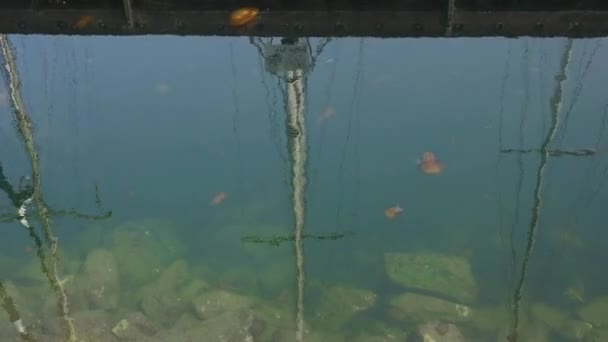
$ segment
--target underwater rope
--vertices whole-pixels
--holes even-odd
[[[5,311],[9,315],[9,320],[14,326],[17,331],[20,335],[23,341],[33,342],[37,341],[33,336],[29,334],[25,327],[12,297],[8,293],[1,281],[0,284],[0,305]]]
[[[555,91],[550,101],[551,109],[551,126],[543,142],[541,149],[542,153],[540,162],[536,177],[536,183],[534,191],[534,204],[531,218],[525,255],[522,263],[520,275],[514,294],[513,315],[513,326],[508,338],[511,342],[516,342],[518,338],[519,320],[520,315],[522,294],[529,265],[530,258],[533,252],[538,228],[542,201],[541,199],[542,193],[543,176],[551,153],[549,148],[556,134],[559,124],[559,113],[562,106],[564,85],[567,79],[566,72],[571,60],[572,50],[572,39],[568,39],[565,50],[560,63],[560,73],[556,78],[558,82],[556,86]]]
[[[43,200],[41,188],[41,177],[39,167],[39,157],[34,142],[31,122],[25,110],[20,89],[21,86],[12,52],[7,34],[0,34],[0,47],[5,60],[5,66],[9,81],[10,95],[10,99],[15,116],[18,130],[22,138],[29,158],[32,174],[33,188],[32,201],[37,208],[40,216],[45,237],[49,246],[48,265],[47,263],[49,280],[57,295],[58,305],[65,327],[65,337],[68,342],[74,342],[78,341],[74,320],[69,314],[69,308],[67,296],[64,286],[64,282],[60,281],[57,257],[58,242],[57,237],[53,234],[50,216],[51,212]]]
[[[455,0],[448,0],[447,17],[447,23],[445,36],[452,36],[453,30],[454,19],[456,10]]]
[[[287,119],[289,150],[292,161],[293,211],[294,209],[295,233],[294,241],[296,256],[296,280],[297,284],[296,325],[296,341],[303,341],[304,325],[304,266],[303,243],[303,233],[305,221],[305,199],[306,177],[305,173],[306,157],[306,146],[304,116],[303,118],[304,106],[303,74],[301,70],[287,71],[287,78],[294,81],[287,83],[287,105],[288,112]]]

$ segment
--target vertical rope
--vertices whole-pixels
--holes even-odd
[[[51,285],[55,291],[57,297],[59,310],[64,322],[65,338],[67,342],[77,342],[77,335],[73,318],[70,318],[68,300],[64,286],[64,282],[60,280],[57,257],[58,241],[52,230],[52,223],[50,217],[51,212],[44,202],[42,194],[41,183],[41,178],[38,153],[36,149],[33,137],[32,124],[26,112],[21,93],[21,84],[17,73],[17,69],[7,35],[3,34],[0,37],[0,48],[5,61],[5,66],[9,83],[10,95],[10,99],[14,113],[19,133],[23,140],[27,154],[29,158],[32,175],[33,185],[33,193],[31,198],[38,211],[41,220],[44,233],[49,249],[49,254],[47,260],[48,274]]]
[[[550,146],[556,134],[559,124],[559,114],[563,101],[563,91],[564,85],[567,79],[566,72],[571,60],[572,50],[572,39],[568,39],[565,50],[560,63],[561,69],[556,78],[558,82],[556,86],[555,91],[550,101],[551,109],[551,126],[543,142],[541,149],[541,159],[536,176],[536,183],[534,191],[534,202],[528,235],[526,249],[517,286],[514,293],[513,316],[513,324],[511,332],[509,336],[509,341],[516,342],[518,339],[519,321],[520,316],[522,295],[529,266],[530,258],[534,250],[537,231],[539,226],[540,211],[542,204],[542,193],[543,177],[550,155]]]
[[[304,283],[305,279],[304,272],[303,232],[305,223],[305,200],[306,178],[305,172],[306,158],[306,137],[304,117],[304,89],[303,74],[301,70],[287,71],[287,78],[294,81],[287,83],[287,107],[288,111],[287,120],[288,129],[293,133],[288,137],[290,155],[292,159],[292,174],[293,204],[295,227],[295,238],[294,238],[296,258],[296,272],[297,292],[296,315],[296,341],[303,341],[304,325]]]
[[[448,0],[447,17],[447,23],[445,35],[449,37],[450,36],[452,36],[453,32],[453,28],[454,20],[456,9],[455,0]]]

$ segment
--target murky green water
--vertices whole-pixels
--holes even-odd
[[[30,151],[8,88],[15,76],[4,68],[0,94],[0,213],[4,222],[0,226],[1,341],[21,340],[14,321],[38,341],[59,341],[70,337],[88,341],[297,341],[421,341],[527,341],[608,341],[608,278],[604,271],[608,253],[606,218],[608,163],[608,104],[604,83],[608,77],[606,40],[524,39],[357,39],[309,40],[315,65],[295,83],[268,72],[257,46],[245,38],[134,37],[130,38],[10,36],[25,109],[35,148]],[[444,167],[438,175],[425,175],[418,164],[424,152],[433,152]],[[390,220],[384,212],[397,204],[405,210]],[[37,189],[35,171],[40,175],[41,187]],[[288,117],[299,125],[287,127]]]

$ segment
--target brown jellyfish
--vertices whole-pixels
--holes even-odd
[[[244,7],[231,12],[230,16],[229,21],[230,26],[235,27],[241,27],[254,21],[257,17],[259,13],[259,9],[254,7]]]
[[[223,202],[226,198],[227,197],[226,193],[222,192],[219,192],[215,194],[211,202],[211,205],[218,205]]]
[[[400,214],[403,212],[403,207],[402,209],[399,205],[395,205],[395,206],[388,208],[384,210],[384,216],[388,219],[394,219]]]
[[[443,165],[436,157],[433,152],[424,152],[421,160],[418,164],[418,168],[424,173],[428,175],[437,175],[443,171]]]

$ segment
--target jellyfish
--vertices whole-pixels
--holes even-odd
[[[403,212],[403,207],[402,209],[399,205],[395,205],[395,206],[388,208],[384,210],[384,214],[387,219],[394,219],[400,214]]]
[[[229,20],[230,26],[235,27],[241,27],[255,20],[259,13],[259,9],[252,7],[244,7],[231,12]]]
[[[422,160],[418,164],[418,168],[424,173],[428,175],[436,175],[442,172],[443,168],[442,164],[436,157],[434,153],[430,152],[424,152],[422,156]]]

